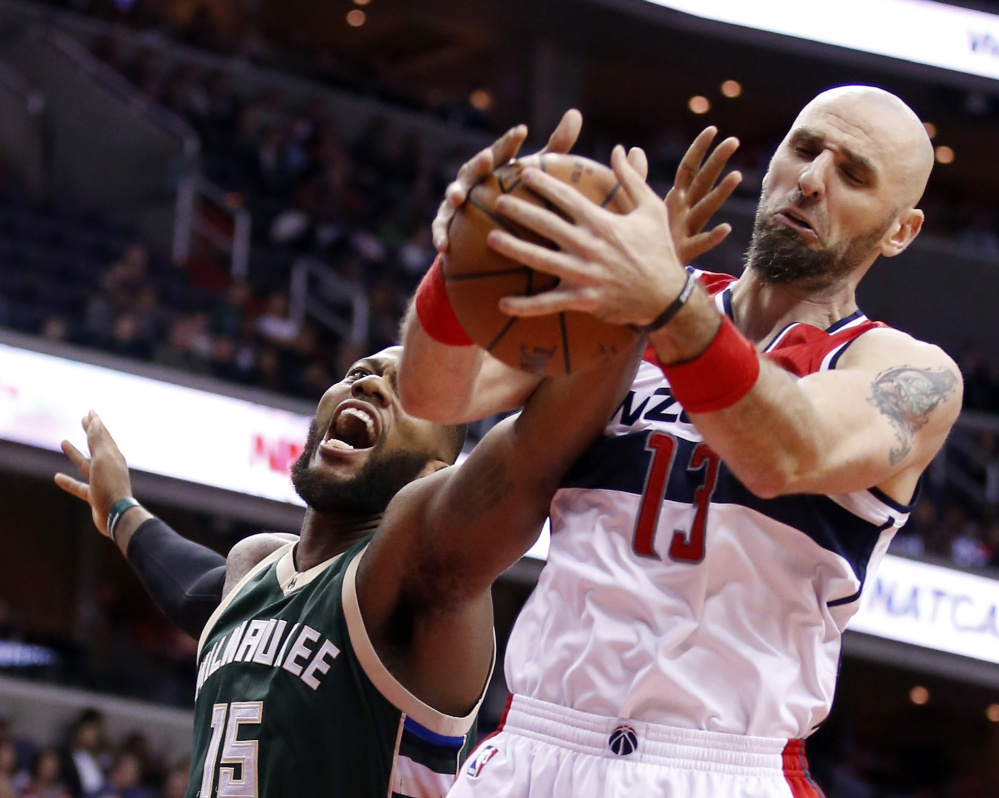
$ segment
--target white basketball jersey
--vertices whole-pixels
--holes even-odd
[[[567,475],[551,506],[551,549],[538,584],[518,618],[508,645],[505,674],[512,692],[589,713],[706,731],[793,739],[807,737],[830,712],[840,657],[842,632],[859,605],[861,591],[910,511],[875,489],[836,496],[796,495],[763,500],[749,492],[714,454],[674,400],[661,369],[651,359],[642,362],[630,392],[604,433]],[[834,367],[839,355],[861,334],[878,325],[857,313],[825,331],[801,323],[789,325],[769,346],[765,355],[798,376]],[[731,314],[729,276],[703,274],[701,278],[722,311]]]

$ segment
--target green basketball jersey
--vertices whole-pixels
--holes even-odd
[[[392,677],[377,656],[367,636],[357,603],[354,579],[366,539],[348,551],[303,573],[295,571],[292,542],[268,557],[246,575],[211,617],[199,644],[193,757],[188,798],[312,798],[389,798],[393,796],[443,797],[453,782],[476,711],[463,718],[449,717],[420,702]]]

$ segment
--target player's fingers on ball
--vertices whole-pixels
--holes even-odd
[[[487,243],[490,248],[502,255],[524,265],[560,278],[566,278],[575,273],[574,264],[569,255],[548,248],[544,246],[524,241],[509,233],[499,230],[491,230],[487,238]]]
[[[653,200],[657,206],[661,200],[647,184],[642,176],[630,164],[622,146],[617,144],[611,154],[611,166],[626,192],[636,205]]]
[[[582,114],[575,108],[566,110],[555,129],[551,134],[547,143],[541,152],[546,153],[568,153],[575,145],[581,131],[582,123]]]
[[[500,300],[499,305],[500,310],[507,315],[519,317],[533,317],[549,315],[569,310],[577,309],[578,297],[574,291],[559,288],[529,297],[505,297]]]
[[[717,127],[709,126],[702,131],[691,144],[681,160],[676,173],[675,184],[685,189],[690,187],[698,172],[710,145],[717,133]]]
[[[565,249],[572,249],[578,246],[581,234],[580,229],[557,214],[550,211],[545,208],[526,201],[515,196],[508,195],[497,198],[495,207],[500,214],[538,234]]]
[[[640,174],[643,180],[648,178],[648,159],[644,150],[639,147],[632,147],[628,152],[628,161],[634,170]]]
[[[489,168],[486,173],[512,159],[516,155],[527,135],[527,127],[521,124],[509,129],[489,148]]]
[[[525,168],[522,174],[525,185],[569,215],[576,222],[580,221],[596,210],[602,210],[596,205],[571,186],[537,168]]]

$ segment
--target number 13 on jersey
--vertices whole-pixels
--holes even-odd
[[[670,435],[658,432],[650,434],[645,448],[652,453],[635,529],[634,550],[639,556],[661,559],[654,546],[659,519],[677,452],[677,440]],[[718,456],[703,442],[696,445],[686,467],[689,472],[703,471],[702,481],[693,494],[694,518],[689,530],[674,529],[668,552],[670,559],[678,562],[697,563],[703,560],[705,552],[705,536],[709,503],[717,482],[720,461]]]

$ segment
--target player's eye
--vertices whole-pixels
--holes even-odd
[[[359,379],[372,373],[371,371],[364,367],[360,366],[354,366],[347,372],[346,379]]]

